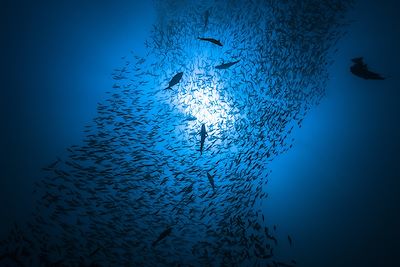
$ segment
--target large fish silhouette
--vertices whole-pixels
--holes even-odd
[[[350,67],[350,71],[355,75],[364,79],[371,80],[383,80],[386,78],[381,75],[377,73],[373,72],[369,70],[367,64],[366,65],[363,61],[363,57],[356,57],[358,58],[353,58],[352,60],[354,64]]]
[[[165,90],[170,89],[172,90],[172,86],[173,86],[179,83],[183,75],[183,72],[180,72],[175,75],[173,77],[170,81],[168,86],[169,87],[165,88]]]
[[[206,41],[210,42],[219,46],[223,46],[224,45],[220,42],[221,41],[213,38],[204,38],[198,37],[199,40]]]

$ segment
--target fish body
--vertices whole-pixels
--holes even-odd
[[[292,245],[292,239],[290,235],[288,235],[288,240],[291,247]]]
[[[223,45],[220,41],[213,38],[204,38],[198,37],[199,40],[206,41],[210,42],[219,46],[223,46]]]
[[[194,121],[198,119],[196,117],[192,115],[189,115],[185,117],[185,120],[188,121]]]
[[[210,183],[213,189],[214,192],[215,190],[214,176],[211,176],[209,172],[207,172],[207,176]]]
[[[355,75],[361,78],[369,80],[383,80],[386,78],[381,75],[377,73],[373,72],[369,70],[367,64],[364,63],[362,57],[356,57],[358,58],[353,58],[352,60],[354,64],[350,67],[350,71]]]
[[[220,64],[222,65],[215,66],[216,69],[227,69],[232,66],[238,63],[240,60],[237,60],[237,61],[226,63]]]
[[[205,124],[202,124],[200,134],[201,138],[200,149],[201,156],[202,155],[204,144],[206,138],[208,134],[207,135]]]
[[[269,239],[274,241],[275,245],[279,244],[278,243],[276,238],[270,234],[269,233],[269,229],[268,227],[264,227],[265,236]]]
[[[183,72],[180,72],[175,75],[173,77],[170,81],[168,87],[164,89],[172,89],[172,85],[173,86],[179,83],[182,78],[183,74]]]
[[[162,240],[171,234],[172,230],[171,226],[170,228],[169,226],[167,229],[163,231],[155,241],[153,241],[152,246],[154,247],[156,245]]]
[[[209,9],[205,11],[204,16],[204,29],[206,29],[208,25],[210,13],[210,10]]]

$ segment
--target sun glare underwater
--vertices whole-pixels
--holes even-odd
[[[0,244],[3,264],[22,266],[297,266],[289,249],[283,249],[282,243],[292,246],[292,237],[288,234],[284,241],[277,238],[279,230],[263,211],[263,203],[268,200],[267,186],[270,162],[277,156],[290,149],[294,141],[291,135],[293,129],[299,127],[310,108],[318,104],[323,96],[328,77],[327,69],[332,62],[334,46],[343,35],[348,24],[346,14],[353,1],[336,0],[320,1],[313,0],[277,1],[164,0],[155,2],[157,17],[149,39],[145,42],[147,54],[142,56],[131,53],[124,57],[124,64],[113,71],[114,85],[106,100],[97,106],[97,116],[84,128],[84,144],[68,147],[68,154],[45,167],[45,175],[35,186],[35,208],[28,222],[16,226]]]

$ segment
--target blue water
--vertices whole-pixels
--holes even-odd
[[[394,1],[385,1],[378,3],[371,1],[359,1],[350,16],[356,21],[348,28],[348,35],[338,43],[339,53],[330,69],[330,80],[328,84],[326,98],[308,114],[304,121],[303,127],[295,132],[296,141],[293,148],[273,162],[273,178],[270,184],[271,198],[267,205],[268,213],[291,231],[296,232],[298,240],[301,244],[295,251],[305,266],[396,266],[400,233],[398,229],[399,221],[399,135],[399,84],[397,63],[400,57],[397,48],[400,44],[399,21],[394,13],[398,4]],[[348,74],[349,59],[355,55],[364,55],[376,69],[381,69],[392,77],[383,83],[364,81]]]
[[[396,49],[399,43],[394,1],[379,4],[370,2],[357,3],[349,15],[354,21],[347,28],[348,34],[340,40],[333,64],[329,68],[329,78],[326,88],[326,94],[319,105],[314,105],[305,117],[301,128],[295,128],[293,147],[273,160],[268,166],[271,172],[266,190],[270,196],[262,206],[269,225],[277,224],[280,253],[289,259],[295,258],[301,266],[394,266],[399,234],[396,228],[399,222],[398,215],[398,136],[398,72],[396,68],[399,57]],[[23,223],[33,206],[32,201],[33,182],[42,180],[41,168],[58,157],[69,157],[65,149],[71,145],[82,145],[85,137],[83,130],[97,115],[97,102],[104,102],[111,97],[107,93],[115,82],[110,74],[114,68],[120,68],[126,62],[120,57],[133,55],[146,56],[144,40],[150,36],[151,27],[157,16],[152,3],[141,4],[135,3],[72,3],[54,4],[42,2],[34,4],[16,5],[2,9],[7,13],[19,16],[7,16],[9,39],[10,62],[5,69],[8,90],[2,90],[4,130],[2,141],[2,192],[1,197],[2,235],[7,235],[14,220]],[[351,75],[348,70],[351,57],[363,55],[371,67],[392,77],[384,82],[365,81]],[[288,232],[294,238],[294,248],[289,248],[285,239]],[[203,120],[216,120],[203,114]],[[168,81],[168,77],[163,77],[162,82]]]

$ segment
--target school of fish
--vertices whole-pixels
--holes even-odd
[[[0,263],[18,266],[296,266],[296,260],[277,255],[278,244],[285,243],[295,250],[295,239],[288,235],[286,240],[277,240],[277,229],[263,212],[262,207],[268,196],[266,187],[270,173],[269,164],[276,156],[285,152],[293,146],[292,129],[300,126],[309,109],[318,103],[324,95],[328,74],[327,69],[333,61],[333,48],[345,32],[348,22],[346,13],[354,2],[341,0],[251,0],[156,0],[155,4],[157,16],[150,38],[145,41],[147,55],[141,57],[132,53],[123,58],[124,64],[113,72],[115,83],[106,101],[97,105],[97,117],[84,129],[85,136],[83,144],[69,147],[67,156],[58,159],[44,168],[44,178],[36,183],[34,192],[35,206],[29,221],[15,225],[8,237],[0,242]]]

